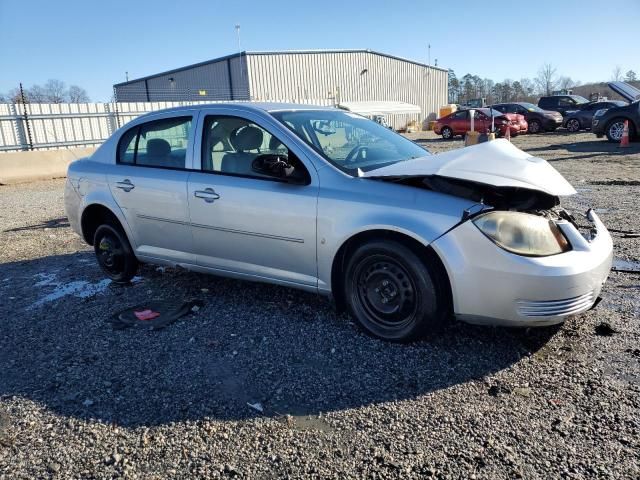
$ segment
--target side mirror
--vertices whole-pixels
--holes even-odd
[[[258,155],[253,161],[251,166],[252,171],[259,174],[284,180],[292,183],[296,183],[296,179],[292,175],[295,169],[286,155],[270,154]]]

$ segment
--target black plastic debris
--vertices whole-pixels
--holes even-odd
[[[128,308],[115,314],[108,319],[112,326],[116,330],[120,330],[132,327],[141,328],[147,328],[153,330],[159,330],[173,323],[180,318],[191,313],[197,312],[205,304],[199,300],[190,300],[185,302],[175,301],[151,301],[147,303]]]
[[[609,323],[605,322],[602,322],[595,327],[595,331],[596,335],[601,336],[611,336],[616,333],[618,333],[617,330],[613,329]]]

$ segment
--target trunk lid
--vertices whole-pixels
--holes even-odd
[[[437,176],[453,179],[465,180],[496,187],[506,187],[521,188],[538,191],[554,196],[565,196],[576,194],[575,190],[563,176],[545,160],[531,155],[519,149],[505,139],[500,139],[454,150],[439,154],[416,158],[366,172],[358,171],[360,177],[371,178],[395,177],[400,178]]]

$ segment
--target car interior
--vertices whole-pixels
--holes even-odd
[[[308,175],[303,165],[288,149],[279,139],[260,127],[247,120],[236,117],[216,117],[208,116],[205,121],[202,151],[202,169],[208,171],[255,177],[272,178],[274,176],[254,170],[254,162],[260,155],[277,155],[290,164],[292,168],[286,177],[298,177],[302,178]]]

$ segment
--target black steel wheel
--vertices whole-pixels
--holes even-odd
[[[529,122],[528,127],[528,132],[532,134],[534,134],[538,133],[542,130],[542,126],[539,120],[533,119]]]
[[[362,245],[353,252],[345,273],[345,296],[350,312],[364,330],[369,334],[388,341],[405,342],[415,340],[438,330],[446,319],[446,303],[442,294],[439,294],[441,280],[429,266],[410,249],[402,244],[394,241],[382,240]]]
[[[448,140],[452,139],[454,135],[453,132],[453,131],[450,127],[446,126],[442,128],[441,133],[443,139]]]
[[[117,283],[127,283],[134,277],[138,267],[138,263],[124,232],[118,227],[108,224],[103,224],[97,228],[94,238],[94,249],[98,263],[105,274],[113,281]]]

